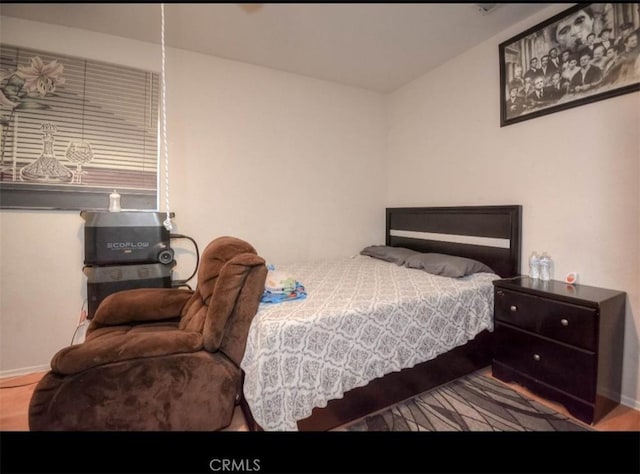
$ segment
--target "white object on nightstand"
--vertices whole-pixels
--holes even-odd
[[[540,278],[540,259],[537,253],[533,251],[529,259],[529,274],[530,278],[535,279]]]
[[[540,258],[540,279],[543,281],[551,281],[551,269],[552,261],[549,255],[545,251]]]
[[[570,272],[566,275],[565,280],[565,282],[568,284],[576,284],[578,279],[578,273],[576,272]]]

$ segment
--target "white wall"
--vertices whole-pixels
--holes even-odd
[[[381,94],[171,48],[167,53],[167,96],[171,210],[176,212],[174,232],[190,235],[199,243],[201,251],[210,240],[221,235],[233,235],[250,241],[265,258],[277,265],[286,261],[353,254],[369,243],[382,243],[384,237],[385,161],[385,133],[384,99]],[[83,221],[77,211],[26,211],[4,210],[0,212],[0,244],[0,376],[47,368],[53,353],[70,343],[86,293],[86,280],[83,274]],[[0,16],[1,42],[158,71],[161,63],[159,46],[85,31]],[[179,253],[175,279],[188,277],[193,269],[188,242],[175,242],[185,250]],[[110,190],[105,190],[106,209]]]
[[[375,93],[170,48],[168,55],[168,110],[172,210],[176,211],[175,231],[193,236],[202,246],[218,234],[236,235],[251,241],[266,258],[275,263],[298,259],[352,254],[368,243],[381,243],[385,206],[496,204],[523,204],[523,254],[545,250],[556,260],[556,277],[577,270],[583,283],[628,291],[624,370],[623,403],[640,407],[638,340],[640,321],[640,101],[638,92],[499,128],[497,44],[567,7],[559,4],[481,44],[389,96],[385,115],[383,98]],[[4,211],[0,211],[0,375],[48,366],[51,355],[70,340],[86,293],[82,265],[82,221],[77,212]],[[159,71],[159,46],[89,32],[1,17],[0,41]],[[179,267],[178,277],[189,276],[189,262]]]
[[[624,366],[623,403],[640,408],[638,337],[640,324],[640,95],[636,92],[500,128],[498,44],[566,8],[562,5],[550,8],[468,51],[392,94],[389,99],[388,182],[388,206],[503,204],[523,204],[523,272],[527,271],[526,257],[534,250],[549,252],[555,262],[555,277],[561,280],[568,271],[577,271],[583,284],[621,290],[628,292]]]

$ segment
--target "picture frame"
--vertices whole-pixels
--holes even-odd
[[[122,65],[3,43],[0,47],[0,209],[61,210],[105,210],[109,208],[110,196],[115,190],[121,197],[122,210],[158,210],[159,144],[159,74]]]
[[[501,127],[640,90],[640,3],[592,3],[576,5],[499,44],[500,90],[500,123]]]

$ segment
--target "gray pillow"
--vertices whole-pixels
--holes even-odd
[[[431,274],[457,278],[480,272],[495,273],[492,269],[486,265],[478,261],[472,259],[461,257],[435,253],[417,253],[406,258],[404,265],[409,268],[421,269]]]
[[[401,247],[394,247],[382,245],[375,245],[373,246],[369,246],[363,249],[360,253],[364,255],[401,265],[405,262],[408,257],[419,252]]]

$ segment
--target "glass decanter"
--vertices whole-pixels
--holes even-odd
[[[73,172],[60,163],[55,156],[53,144],[54,142],[54,135],[57,130],[56,125],[45,121],[41,127],[43,131],[43,151],[40,157],[34,162],[24,167],[20,171],[20,178],[25,181],[50,182],[71,182],[73,179]]]

